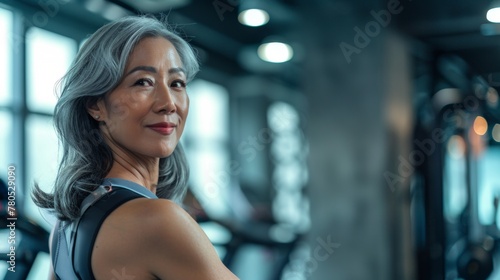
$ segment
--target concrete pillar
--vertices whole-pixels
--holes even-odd
[[[304,57],[303,90],[309,101],[309,117],[306,134],[310,144],[310,180],[308,188],[311,204],[311,228],[307,239],[310,250],[310,256],[306,263],[306,275],[315,280],[338,279],[373,279],[388,280],[413,279],[409,205],[409,176],[400,176],[400,180],[386,180],[387,174],[398,175],[398,158],[407,156],[411,145],[412,114],[411,101],[412,87],[411,64],[407,43],[389,32],[390,22],[383,26],[374,19],[373,11],[377,12],[388,7],[368,9],[354,13],[349,2],[345,2],[342,10],[338,6],[304,7],[305,21],[299,35],[306,51]],[[347,46],[341,47],[342,41],[354,48]],[[346,52],[346,48],[353,53]]]

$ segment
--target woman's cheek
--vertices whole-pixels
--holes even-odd
[[[145,91],[139,91],[128,95],[126,98],[126,103],[132,108],[138,108],[145,105],[149,102],[152,102],[149,100],[152,96],[152,95]]]
[[[187,94],[183,94],[178,100],[177,104],[178,110],[181,110],[183,114],[187,116],[187,115],[189,108],[189,96],[188,98]]]
[[[120,120],[124,120],[125,119],[129,116],[130,112],[130,109],[128,104],[121,99],[116,101],[111,105],[111,115]]]

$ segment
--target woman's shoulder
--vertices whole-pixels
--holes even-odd
[[[150,199],[140,198],[126,203],[113,212],[104,223],[94,246],[93,261],[94,272],[104,277],[109,277],[109,267],[124,267],[128,269],[141,279],[228,279],[236,279],[232,273],[222,264],[210,241],[203,231],[187,212],[183,208],[171,201],[163,199]],[[102,269],[95,268],[94,264]],[[107,262],[105,265],[99,261]]]
[[[105,220],[100,229],[93,248],[92,263],[94,274],[105,278],[111,276],[109,268],[113,268],[119,272],[122,267],[126,268],[128,274],[140,277],[142,279],[154,279],[153,275],[159,275],[155,271],[155,259],[162,259],[163,267],[167,267],[176,262],[177,257],[187,254],[186,258],[194,258],[195,248],[189,249],[191,243],[195,240],[204,238],[204,234],[196,223],[183,208],[171,201],[163,199],[156,199],[138,198],[124,204],[111,213]],[[167,271],[174,270],[176,266],[172,266]]]
[[[130,224],[131,228],[134,224],[141,225],[130,230],[136,233],[136,240],[143,240],[141,246],[150,253],[156,250],[165,257],[179,258],[183,255],[187,258],[193,258],[192,254],[196,254],[198,250],[208,246],[213,247],[205,233],[192,217],[179,205],[169,200],[164,199],[146,200],[140,199],[134,204],[129,205],[131,213],[129,216],[132,220]]]
[[[177,235],[181,232],[186,231],[192,231],[194,227],[198,231],[199,226],[182,207],[170,200],[164,199],[155,199],[139,198],[126,203],[114,211],[105,222],[114,228],[122,230],[125,233],[132,235],[136,234],[140,236],[135,236],[135,240],[141,240],[145,238],[152,238],[160,235],[164,237],[172,235]]]

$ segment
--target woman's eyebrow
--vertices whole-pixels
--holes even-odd
[[[186,71],[181,67],[176,67],[174,68],[170,68],[168,72],[170,74],[182,73],[182,74],[186,75]]]
[[[156,68],[151,66],[137,66],[130,70],[125,76],[127,76],[137,71],[144,71],[153,73],[157,73],[158,72]],[[176,67],[174,68],[170,68],[168,71],[169,74],[183,73],[185,76],[186,72],[182,67]]]
[[[157,73],[158,72],[156,68],[151,66],[138,66],[136,67],[135,67],[126,74],[125,76],[127,76],[133,73],[133,72],[140,71],[142,71],[140,70],[153,73]]]

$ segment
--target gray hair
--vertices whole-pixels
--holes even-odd
[[[113,155],[110,148],[105,142],[96,122],[87,112],[87,108],[112,90],[120,83],[129,56],[141,39],[148,37],[164,37],[174,45],[184,66],[188,83],[200,69],[195,53],[189,44],[172,30],[164,21],[145,16],[128,16],[107,24],[95,32],[82,46],[70,69],[60,82],[60,97],[54,110],[54,124],[62,146],[62,157],[52,193],[45,193],[36,183],[31,195],[36,205],[54,212],[62,220],[74,220],[80,216],[80,205],[83,199],[101,183],[113,164]],[[159,177],[156,194],[160,197],[180,201],[186,193],[189,170],[183,150],[179,142],[172,155],[160,159]]]

